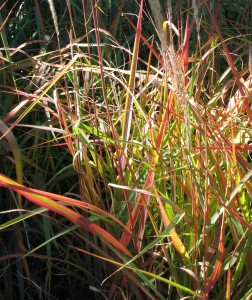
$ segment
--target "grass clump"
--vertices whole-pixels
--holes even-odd
[[[23,0],[14,5],[9,0],[0,6],[1,54],[0,60],[1,150],[1,170],[0,174],[1,196],[1,263],[0,298],[7,299],[61,299],[95,298],[100,299],[250,299],[252,291],[251,212],[252,187],[251,182],[251,91],[252,55],[249,12],[241,14],[240,7],[250,9],[246,1],[239,1],[229,8],[225,3],[210,7],[208,2],[187,4],[183,1],[120,1],[83,1],[77,4],[72,1],[33,1]]]

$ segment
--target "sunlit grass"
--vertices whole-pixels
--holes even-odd
[[[252,289],[252,267],[251,162],[252,119],[251,104],[251,48],[248,35],[241,32],[240,25],[230,27],[237,35],[231,37],[206,3],[193,7],[177,6],[179,17],[168,7],[167,17],[160,15],[159,2],[148,1],[149,5],[133,2],[132,7],[124,0],[118,8],[115,3],[102,5],[92,0],[83,6],[66,2],[66,11],[53,22],[36,1],[37,35],[35,39],[14,26],[18,22],[7,14],[5,4],[0,7],[2,21],[0,69],[1,83],[0,90],[1,118],[0,122],[2,159],[0,179],[1,191],[1,260],[3,273],[1,281],[2,296],[7,299],[26,299],[40,293],[43,299],[62,299],[63,295],[76,299],[81,296],[114,299],[180,299],[186,297],[197,299],[249,299]],[[28,7],[28,1],[23,1],[24,8],[19,12],[25,19],[33,14]],[[45,38],[49,19],[53,31],[57,32],[49,42]],[[22,34],[22,41],[14,40],[17,34]],[[56,13],[63,6],[55,2]],[[11,290],[2,288],[8,280]],[[5,32],[13,32],[13,37],[8,39]],[[113,21],[108,19],[114,8]],[[68,29],[58,32],[57,26]]]

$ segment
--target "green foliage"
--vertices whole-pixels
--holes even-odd
[[[195,299],[249,299],[252,290],[251,213],[252,186],[251,149],[252,132],[251,89],[251,5],[249,1],[203,1],[188,6],[188,1],[89,1],[40,1],[7,1],[0,5],[0,117],[0,154],[1,218],[0,227],[1,261],[0,298],[7,299],[58,299],[122,299],[179,299],[189,297]]]

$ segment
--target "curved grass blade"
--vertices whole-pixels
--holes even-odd
[[[122,268],[124,268],[124,267],[135,272],[139,277],[142,275],[146,275],[154,279],[156,279],[167,284],[168,285],[170,285],[187,293],[191,295],[195,296],[201,299],[203,299],[201,295],[184,286],[183,286],[172,281],[150,272],[142,270],[138,268],[132,262],[129,267],[128,265],[126,266],[123,264],[116,261],[105,258],[97,255],[93,253],[88,252],[82,249],[75,247],[70,247],[76,250],[86,254],[91,255],[95,257],[103,260],[118,266]]]
[[[95,235],[99,237],[108,243],[110,243],[123,252],[129,256],[133,256],[127,249],[124,245],[117,240],[108,232],[96,224],[90,221],[75,211],[66,207],[63,205],[47,197],[34,193],[29,192],[28,189],[12,180],[4,175],[0,174],[0,185],[5,187],[10,188],[23,196],[33,203],[41,207],[46,208],[51,211],[57,213],[66,218],[75,224]],[[24,189],[20,189],[21,186]]]

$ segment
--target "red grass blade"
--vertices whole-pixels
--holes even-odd
[[[225,211],[222,216],[222,220],[221,227],[219,242],[218,250],[218,254],[215,266],[212,273],[210,277],[205,284],[204,289],[204,298],[207,299],[210,292],[213,288],[219,277],[222,269],[222,265],[224,257],[224,247],[225,227]]]
[[[131,257],[133,256],[127,249],[124,245],[117,240],[108,232],[99,226],[89,220],[75,211],[66,207],[66,206],[62,205],[48,197],[40,195],[34,189],[32,193],[27,187],[21,185],[9,178],[1,174],[0,175],[0,186],[3,186],[7,188],[10,188],[23,196],[33,203],[41,207],[47,208],[47,209],[60,215],[66,218],[75,224],[104,240],[123,252],[125,254]]]

